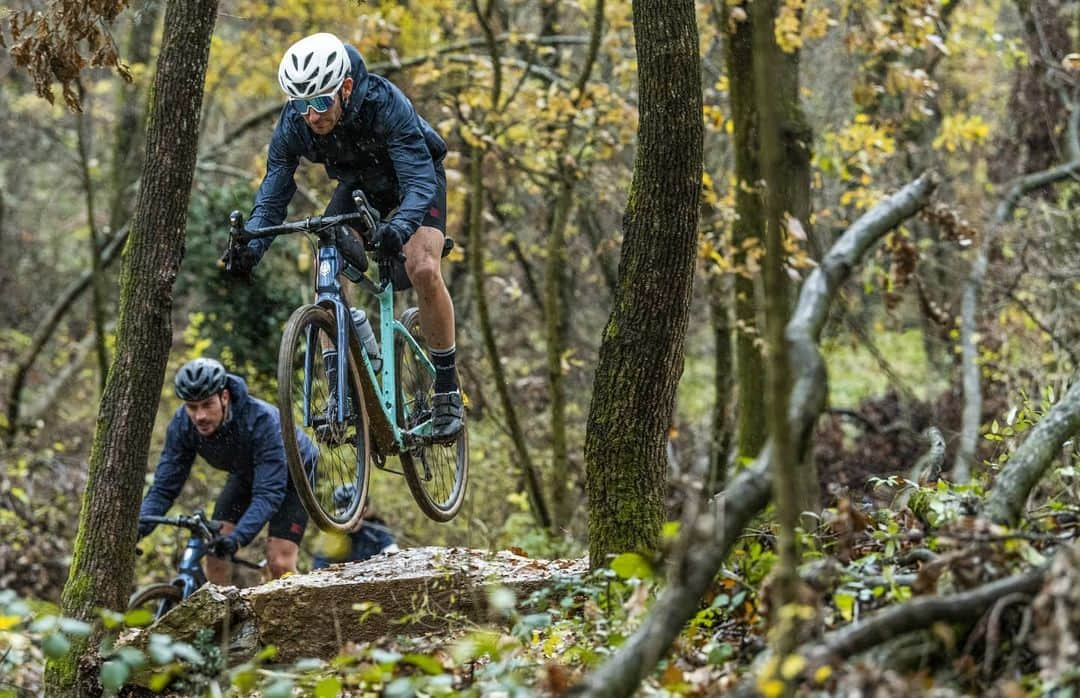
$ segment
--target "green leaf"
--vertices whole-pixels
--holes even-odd
[[[152,675],[148,682],[149,688],[153,691],[161,693],[169,684],[173,677],[172,671],[166,670]]]
[[[411,684],[410,680],[406,677],[402,677],[392,681],[384,688],[383,695],[386,698],[410,698],[417,695]]]
[[[104,663],[101,668],[100,675],[101,685],[108,689],[117,690],[122,687],[127,679],[130,672],[129,666],[122,661],[116,660],[111,660]]]
[[[620,578],[625,579],[635,578],[642,579],[648,579],[652,577],[652,567],[646,559],[637,553],[628,552],[618,555],[611,563],[610,567]]]
[[[371,659],[376,663],[382,665],[386,664],[391,665],[395,665],[402,659],[402,655],[396,652],[386,650],[379,648],[373,648],[370,653]]]
[[[321,679],[316,685],[314,691],[316,698],[336,698],[342,688],[342,682],[337,676],[331,676]]]
[[[58,617],[54,615],[47,615],[36,620],[29,626],[29,630],[34,633],[44,633],[53,631],[59,626]],[[11,621],[6,622],[2,625],[3,629],[13,627],[19,623],[21,619],[17,616],[10,616]]]
[[[708,663],[715,665],[721,665],[735,655],[735,651],[731,644],[723,641],[713,648],[709,653],[708,658]]]
[[[42,642],[42,649],[45,655],[51,659],[57,659],[64,656],[69,652],[71,645],[67,637],[63,633],[55,632],[46,636]]]
[[[834,594],[833,600],[838,611],[844,620],[850,622],[853,618],[854,607],[855,599],[854,595],[842,592]]]
[[[124,614],[123,618],[124,624],[130,627],[144,627],[151,624],[154,620],[154,616],[153,612],[145,608],[137,608],[131,610]]]
[[[92,627],[89,623],[71,618],[61,617],[58,622],[60,627],[66,634],[84,637],[90,634]]]
[[[100,613],[104,627],[111,630],[120,628],[124,622],[124,616],[117,612],[106,609],[103,609]]]
[[[134,647],[121,647],[117,652],[117,657],[131,668],[135,669],[143,667],[146,662],[146,658],[141,651]]]
[[[147,648],[147,652],[150,658],[153,663],[160,666],[170,663],[174,658],[174,654],[171,646],[161,643],[150,642]]]
[[[231,675],[230,680],[231,685],[237,689],[240,693],[245,695],[251,692],[255,687],[257,680],[257,675],[254,669],[248,666],[244,669],[236,672]]]
[[[264,698],[291,698],[292,696],[294,687],[292,681],[287,679],[278,679],[264,689],[262,693]]]
[[[404,655],[402,661],[417,667],[427,674],[432,675],[442,674],[443,670],[442,664],[434,658],[426,655],[414,653]]]

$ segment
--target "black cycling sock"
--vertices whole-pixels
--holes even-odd
[[[430,349],[430,355],[436,371],[434,389],[435,393],[449,393],[459,389],[455,362],[456,346],[443,350]]]

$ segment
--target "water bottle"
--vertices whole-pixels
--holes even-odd
[[[374,370],[377,374],[381,368],[382,361],[378,342],[375,337],[370,323],[364,311],[358,308],[352,308],[351,313],[352,319],[358,335],[361,344],[368,356]]]

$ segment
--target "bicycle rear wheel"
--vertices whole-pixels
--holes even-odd
[[[155,621],[162,617],[182,600],[182,592],[178,587],[166,582],[162,582],[149,585],[141,589],[136,590],[129,599],[127,607],[128,611],[144,608],[152,613]]]
[[[290,318],[283,334],[278,363],[278,404],[286,456],[291,480],[311,518],[318,528],[331,532],[350,532],[359,526],[368,487],[371,457],[367,413],[354,354],[346,349],[347,381],[347,415],[344,421],[337,419],[337,387],[328,378],[323,354],[338,350],[336,338],[336,322],[332,313],[318,306],[308,305],[297,309]]]
[[[444,522],[451,520],[458,512],[464,499],[468,474],[468,440],[466,419],[461,434],[454,443],[440,444],[421,442],[407,446],[400,454],[404,475],[414,499],[424,514],[435,521]],[[419,350],[400,333],[395,334],[394,344],[397,372],[397,409],[398,426],[406,431],[431,419],[434,374],[426,355],[427,347],[419,322],[418,308],[409,308],[401,315],[401,322],[419,345]]]

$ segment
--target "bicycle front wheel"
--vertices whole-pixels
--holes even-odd
[[[404,475],[414,499],[424,514],[435,521],[444,522],[451,520],[458,512],[464,499],[468,474],[468,440],[466,420],[460,436],[451,444],[438,444],[420,440],[406,446],[400,454]],[[397,386],[398,426],[405,432],[431,420],[434,372],[425,354],[427,347],[419,322],[418,308],[410,308],[401,315],[401,323],[419,346],[414,345],[400,332],[394,338],[396,365],[398,373]]]
[[[318,528],[330,532],[350,532],[360,525],[370,474],[369,424],[355,356],[345,347],[346,370],[345,420],[339,419],[336,373],[336,361],[332,358],[338,350],[335,319],[332,313],[318,306],[308,305],[297,309],[290,318],[283,334],[278,363],[278,398],[283,439],[291,480],[311,518]]]
[[[127,609],[129,610],[145,609],[152,613],[155,621],[159,619],[183,600],[181,589],[167,582],[152,584],[135,591],[129,599]]]

